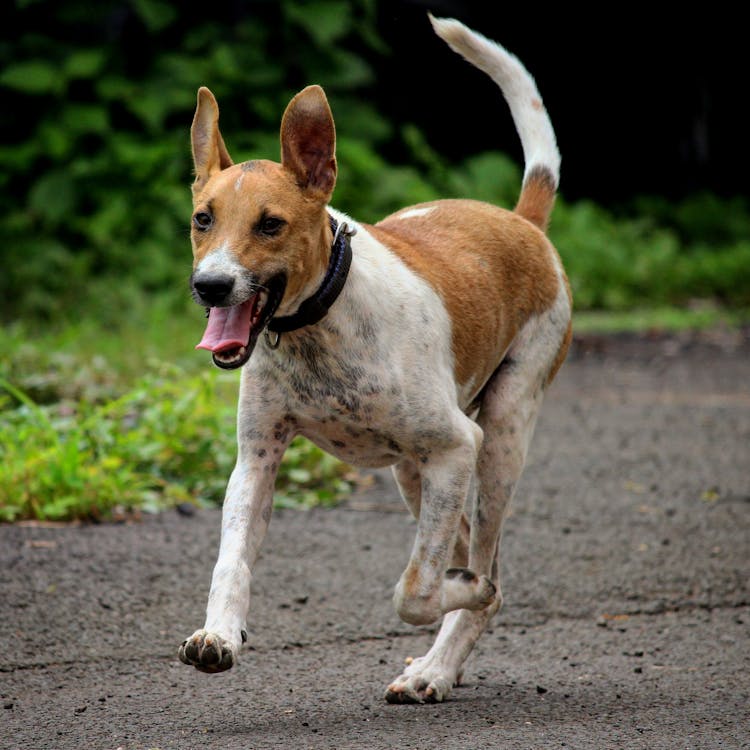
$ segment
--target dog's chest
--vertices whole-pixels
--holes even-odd
[[[263,351],[254,377],[260,380],[268,407],[294,425],[295,430],[340,459],[361,466],[382,466],[391,464],[407,455],[419,455],[435,437],[435,426],[441,422],[442,404],[436,388],[431,388],[428,375],[411,363],[384,356],[377,341],[360,336],[348,347],[330,348],[325,345],[326,335],[322,333],[288,338],[277,351]]]

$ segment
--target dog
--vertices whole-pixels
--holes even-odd
[[[516,56],[455,20],[429,17],[436,35],[498,85],[508,103],[523,148],[525,168],[520,196],[513,211],[472,200],[441,200],[405,208],[370,226],[329,207],[337,175],[334,120],[322,88],[310,85],[291,99],[280,123],[281,163],[259,160],[233,164],[220,133],[218,104],[208,88],[200,88],[191,133],[195,173],[191,235],[194,259],[191,282],[194,299],[209,310],[207,329],[197,348],[209,350],[217,367],[242,368],[238,408],[238,458],[226,490],[219,552],[210,587],[205,624],[179,646],[179,660],[211,674],[232,668],[245,641],[252,572],[271,517],[275,476],[284,451],[294,436],[301,434],[343,461],[363,467],[391,466],[403,499],[418,523],[410,558],[392,597],[399,617],[409,624],[426,625],[443,619],[436,639],[426,656],[414,659],[388,687],[384,697],[391,703],[443,702],[461,678],[463,663],[501,603],[499,552],[502,524],[521,474],[543,395],[565,358],[571,338],[571,293],[559,256],[545,234],[558,186],[560,158],[553,129],[534,81]]]

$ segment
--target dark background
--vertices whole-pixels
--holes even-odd
[[[705,190],[723,198],[747,194],[746,177],[750,163],[746,142],[746,81],[749,68],[745,55],[744,20],[720,4],[701,4],[673,10],[654,4],[613,4],[583,7],[557,3],[551,10],[532,3],[505,3],[492,0],[375,0],[377,30],[385,45],[380,52],[361,39],[351,51],[369,61],[377,80],[366,92],[389,123],[415,123],[438,153],[454,161],[485,150],[502,150],[522,162],[521,149],[503,99],[485,75],[460,60],[432,33],[426,13],[458,19],[517,54],[535,78],[553,122],[563,158],[561,192],[567,199],[590,198],[610,206],[633,197],[651,194],[674,200]],[[231,23],[253,18],[277,35],[277,45],[266,58],[287,60],[286,84],[300,87],[316,81],[311,59],[304,47],[292,51],[277,2],[270,0],[232,0],[215,10],[165,2],[178,10],[181,28],[195,28],[221,18],[231,36]],[[86,19],[77,34],[83,44],[109,43],[127,52],[126,74],[137,81],[165,38],[144,38],[142,24],[130,3],[124,2],[99,25]],[[17,22],[42,34],[56,35],[58,22],[47,3],[25,5]],[[7,109],[0,116],[9,143],[28,134],[27,116]],[[390,161],[408,163],[412,157],[398,139],[391,139],[382,154]],[[0,37],[1,45],[13,44],[14,17],[11,13]],[[315,15],[315,3],[298,3]]]
[[[192,166],[188,134],[198,86],[209,85],[220,101],[222,130],[234,158],[278,158],[278,122],[291,96],[309,83],[325,86],[337,124],[340,171],[334,205],[372,222],[404,205],[447,196],[473,197],[507,206],[516,201],[522,150],[505,102],[490,79],[457,57],[432,31],[426,13],[457,18],[516,53],[536,79],[555,128],[562,155],[561,197],[552,232],[570,273],[578,304],[585,309],[651,304],[686,304],[697,298],[744,305],[750,297],[750,218],[745,181],[750,161],[746,147],[744,22],[718,4],[674,11],[634,4],[587,7],[448,0],[231,0],[210,6],[155,0],[17,0],[4,11],[0,47],[0,191],[3,195],[3,272],[0,276],[0,320],[29,316],[52,319],[73,309],[80,298],[104,300],[114,326],[119,311],[137,305],[144,289],[182,299],[184,259]]]
[[[745,54],[744,24],[735,12],[704,3],[671,10],[660,5],[602,4],[581,7],[576,4],[556,4],[551,11],[535,3],[461,2],[454,0],[405,0],[379,3],[379,27],[393,52],[383,63],[379,77],[381,106],[393,117],[420,123],[436,150],[452,158],[496,147],[520,159],[521,153],[505,106],[483,74],[455,61],[455,56],[430,32],[425,13],[455,17],[508,48],[522,60],[536,80],[555,127],[562,156],[561,192],[568,200],[589,197],[606,204],[615,204],[636,195],[658,194],[675,200],[702,190],[725,196],[747,194],[746,177],[750,163],[746,141],[746,83],[749,66]]]

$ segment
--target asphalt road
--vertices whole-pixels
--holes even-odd
[[[426,652],[433,630],[401,624],[391,607],[391,591],[407,559],[415,528],[387,475],[377,474],[375,486],[335,510],[275,513],[256,573],[249,642],[238,666],[226,674],[204,675],[177,662],[177,645],[201,623],[218,541],[219,512],[204,511],[187,518],[172,511],[137,523],[65,527],[0,526],[0,621],[4,638],[0,666],[0,747],[4,750],[168,750],[233,750],[237,748],[597,748],[750,748],[750,338],[746,332],[674,339],[589,338],[578,344],[549,393],[504,538],[504,607],[468,662],[464,683],[444,705],[391,706],[381,698],[386,684],[401,671],[404,658]]]

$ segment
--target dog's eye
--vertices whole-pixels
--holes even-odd
[[[258,230],[262,233],[266,235],[272,236],[278,233],[281,228],[285,224],[284,220],[277,217],[268,216],[261,219],[258,225]]]
[[[211,227],[213,223],[213,217],[210,213],[206,212],[197,212],[193,217],[193,223],[195,227],[199,230],[204,231]]]

